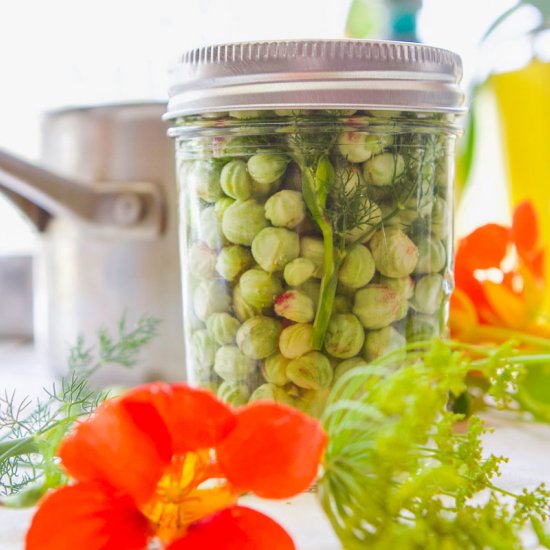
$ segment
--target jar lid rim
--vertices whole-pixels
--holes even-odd
[[[458,55],[448,50],[415,43],[369,40],[338,39],[334,40],[295,40],[228,43],[197,48],[184,53],[179,62],[170,72],[169,104],[165,119],[197,113],[239,110],[300,108],[353,108],[410,110],[444,112],[464,112],[465,96],[459,85],[462,75],[462,62]]]

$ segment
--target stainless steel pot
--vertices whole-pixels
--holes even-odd
[[[42,246],[37,264],[35,334],[38,347],[44,350],[51,366],[56,372],[65,370],[68,347],[82,333],[90,344],[101,326],[114,331],[124,311],[130,323],[143,313],[161,318],[160,335],[142,356],[138,368],[131,370],[111,366],[99,372],[97,382],[132,384],[153,379],[180,380],[185,378],[177,223],[176,194],[172,147],[161,118],[166,106],[161,103],[145,103],[59,110],[46,115],[43,126],[42,167],[35,166],[0,150],[0,186],[31,220],[41,234]]]

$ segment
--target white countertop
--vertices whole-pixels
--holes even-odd
[[[509,457],[509,462],[502,465],[502,477],[496,481],[498,485],[508,490],[519,491],[523,488],[533,488],[543,482],[550,484],[550,469],[548,465],[550,457],[550,426],[538,424],[519,422],[499,416],[488,419],[488,424],[494,428],[494,433],[485,436],[485,450],[487,454],[491,453]],[[339,550],[340,546],[314,495],[307,493],[293,499],[281,501],[266,501],[251,497],[243,498],[241,502],[266,513],[281,523],[293,537],[299,550]],[[39,362],[29,346],[12,345],[7,347],[0,345],[0,391],[17,389],[31,395],[37,395],[50,377],[39,368]],[[33,512],[32,510],[0,510],[0,550],[22,550],[24,534]]]

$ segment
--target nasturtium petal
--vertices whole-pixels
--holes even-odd
[[[534,207],[532,203],[528,201],[524,201],[516,206],[514,210],[512,223],[511,234],[513,240],[521,257],[528,256],[534,251],[539,239],[539,233],[537,215]]]
[[[319,421],[289,407],[265,401],[260,401],[237,410],[237,423],[235,428],[217,449],[218,462],[222,471],[230,483],[242,491],[252,491],[262,498],[287,498],[308,489],[315,479],[321,457],[326,446],[327,438]]]
[[[482,284],[477,280],[472,271],[464,268],[461,263],[459,263],[457,257],[457,261],[455,264],[455,290],[460,290],[466,294],[475,305],[478,310],[483,307],[487,308],[489,305],[484,293]]]
[[[247,507],[236,506],[223,511],[191,526],[185,536],[168,546],[166,550],[195,550],[199,549],[208,550],[212,549],[227,550],[295,550],[295,546],[289,534],[277,523],[263,514]]]
[[[128,402],[122,399],[116,399],[102,403],[90,418],[80,423],[63,441],[58,453],[65,468],[72,477],[79,481],[101,481],[132,496],[138,504],[146,502],[153,492],[172,456],[172,444],[170,435],[163,420],[154,406],[146,402],[132,401]]]
[[[540,280],[544,279],[545,257],[545,250],[541,249],[533,255],[531,261],[530,266],[535,276]]]
[[[470,271],[486,269],[494,267],[499,267],[506,255],[508,247],[510,243],[510,233],[508,228],[497,224],[487,224],[480,227],[464,238],[460,240],[457,250],[456,261],[457,266]]]
[[[449,323],[451,334],[454,338],[463,339],[470,341],[478,323],[478,318],[474,304],[467,294],[462,290],[457,287],[451,296],[450,304],[451,306],[451,313],[449,317]]]
[[[33,518],[26,536],[26,550],[58,550],[65,549],[100,550],[142,550],[146,547],[149,529],[147,520],[137,509],[131,497],[117,492],[105,485],[98,482],[88,482],[61,488],[45,496]]]
[[[192,387],[181,383],[169,385],[162,383],[152,383],[137,388],[127,393],[123,398],[125,402],[147,402],[153,404],[164,421],[171,435],[174,453],[182,453],[216,446],[234,428],[236,421],[235,416],[231,408],[219,400],[208,391]]]
[[[504,285],[495,283],[486,280],[483,284],[484,292],[490,304],[493,311],[499,316],[502,325],[515,329],[521,329],[526,327],[532,320],[532,313],[528,308],[520,295],[514,293]]]
[[[169,425],[172,433],[174,449],[178,453],[206,448],[214,447],[227,436],[236,425],[235,415],[230,408],[206,390],[194,389],[182,384],[172,385],[173,398],[170,411],[171,417]]]

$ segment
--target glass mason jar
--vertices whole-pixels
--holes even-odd
[[[188,53],[175,71],[168,116],[174,122],[169,134],[175,138],[180,191],[180,217],[188,381],[212,389],[235,406],[266,397],[319,416],[332,384],[348,369],[373,360],[408,343],[444,333],[452,283],[452,207],[453,149],[463,97],[458,87],[461,61],[449,52],[412,44],[363,41],[300,42],[219,46]]]

